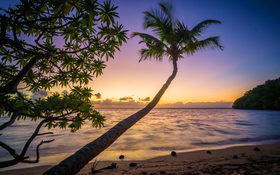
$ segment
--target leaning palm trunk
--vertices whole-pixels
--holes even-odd
[[[61,162],[44,173],[44,175],[69,175],[78,173],[87,163],[107,148],[122,135],[125,131],[131,127],[138,121],[150,112],[156,105],[159,101],[162,96],[169,86],[172,81],[175,77],[177,73],[177,59],[173,59],[173,71],[171,75],[150,103],[146,107],[125,119],[120,122],[104,134],[95,140],[89,143],[83,147],[75,153]]]
[[[173,61],[173,72],[166,82],[153,99],[146,107],[120,122],[96,140],[86,145],[74,154],[61,162],[61,163],[45,172],[45,175],[68,175],[75,174],[81,170],[86,164],[109,146],[128,129],[153,109],[156,105],[170,84],[177,74],[177,62],[178,58],[183,58],[183,54],[191,55],[197,51],[206,48],[218,48],[222,49],[222,47],[219,43],[219,37],[211,37],[201,40],[198,39],[206,27],[211,24],[219,24],[221,21],[213,20],[206,20],[200,23],[190,30],[182,23],[175,18],[173,18],[171,12],[172,8],[170,5],[163,3],[159,3],[160,10],[144,11],[145,16],[144,21],[144,28],[150,28],[155,33],[156,37],[148,34],[136,32],[132,33],[132,37],[138,36],[142,39],[139,41],[147,46],[141,50],[141,57],[140,62],[152,58],[160,62],[164,56],[166,56]]]

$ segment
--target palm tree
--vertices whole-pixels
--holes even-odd
[[[141,57],[140,62],[149,59],[162,60],[163,56],[167,56],[173,64],[173,72],[151,102],[141,110],[132,115],[120,122],[100,137],[86,145],[71,156],[67,158],[57,165],[48,170],[45,174],[57,174],[64,175],[75,174],[87,164],[91,160],[108,147],[128,129],[152,110],[156,105],[170,84],[177,74],[177,61],[183,57],[183,54],[192,55],[197,51],[206,48],[217,48],[222,49],[222,47],[219,43],[219,36],[211,37],[201,40],[198,39],[201,35],[205,28],[211,24],[220,24],[220,21],[214,20],[206,20],[200,23],[190,30],[182,23],[173,17],[172,13],[172,5],[165,3],[159,3],[160,8],[149,11],[144,11],[145,18],[144,21],[144,28],[146,29],[150,28],[154,32],[155,36],[144,33],[134,32],[131,37],[138,36],[142,39],[139,43],[143,43],[147,46],[141,50]]]

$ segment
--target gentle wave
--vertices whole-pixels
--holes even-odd
[[[219,145],[227,145],[238,144],[253,143],[270,142],[268,143],[275,141],[275,142],[279,142],[280,140],[280,135],[276,135],[278,136],[269,136],[263,137],[247,138],[249,137],[244,138],[232,139],[224,140],[217,142],[205,142],[201,141],[197,142],[192,142],[191,144],[200,146],[207,145],[214,145],[212,146]]]

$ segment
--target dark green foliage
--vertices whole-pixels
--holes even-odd
[[[49,0],[21,0],[19,5],[13,8],[7,10],[1,9],[0,72],[0,119],[4,116],[10,117],[10,121],[1,126],[0,130],[4,129],[13,123],[15,118],[20,119],[30,118],[35,121],[39,119],[42,123],[38,129],[34,132],[34,136],[31,141],[38,135],[41,126],[45,126],[50,129],[54,127],[66,128],[70,128],[73,132],[81,128],[82,124],[87,120],[91,121],[93,127],[103,127],[104,117],[94,110],[91,103],[92,90],[85,86],[94,78],[102,75],[103,70],[106,66],[105,63],[109,58],[113,58],[114,54],[127,39],[126,35],[127,31],[115,20],[119,17],[116,12],[117,6],[112,5],[110,1],[99,2],[96,0],[69,0],[65,1]],[[49,93],[47,97],[38,99],[34,99],[29,95],[40,91],[53,91],[53,88],[67,88],[69,92],[61,94],[55,93]],[[14,156],[15,160],[19,161],[26,161],[24,154],[19,156]],[[0,163],[0,167],[5,165]]]
[[[236,100],[233,105],[233,108],[238,109],[259,109],[276,110],[280,110],[280,78],[278,78],[278,79],[265,81],[265,84],[261,85],[258,86],[247,92],[246,92],[244,96]]]

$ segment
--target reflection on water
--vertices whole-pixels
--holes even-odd
[[[263,111],[245,110],[223,109],[155,109],[131,128],[104,152],[98,156],[98,160],[117,160],[120,154],[124,154],[127,160],[138,159],[145,159],[169,153],[172,150],[183,151],[228,145],[280,141],[280,111]],[[106,116],[105,127],[100,129],[91,128],[90,124],[85,124],[82,129],[72,134],[69,130],[53,129],[54,135],[38,137],[30,148],[29,155],[34,155],[36,144],[45,139],[55,138],[54,142],[41,146],[41,161],[39,165],[56,163],[69,155],[87,143],[95,139],[114,125],[123,119],[137,111],[136,109],[100,109],[99,111]],[[20,150],[23,146],[24,141],[31,135],[34,130],[35,126],[33,122],[27,122],[17,121],[15,125],[4,131],[0,137],[1,140]],[[0,148],[0,160],[5,160],[9,159],[8,154],[4,150]],[[16,168],[21,167],[27,165],[17,165]]]

